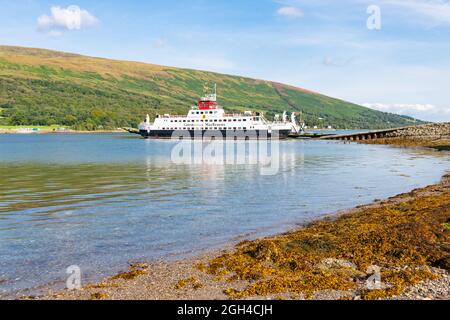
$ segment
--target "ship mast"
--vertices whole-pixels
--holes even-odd
[[[208,83],[204,83],[204,95],[200,100],[198,103],[198,108],[201,110],[211,110],[216,109],[218,108],[217,97],[217,84],[214,84],[214,92],[212,93],[209,88]]]

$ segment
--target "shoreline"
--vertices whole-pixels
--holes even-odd
[[[157,261],[130,265],[128,270],[93,284],[88,284],[78,291],[49,290],[47,294],[37,297],[19,297],[19,299],[59,300],[206,300],[243,299],[315,299],[319,300],[358,299],[450,299],[450,278],[448,245],[450,238],[450,173],[446,173],[440,183],[382,200],[329,215],[318,221],[278,235],[251,241],[244,241],[237,245],[229,245],[219,250],[212,250],[194,257],[168,262]],[[370,216],[371,228],[378,228],[391,219],[403,219],[398,239],[389,234],[383,239],[386,243],[398,241],[393,248],[383,251],[382,258],[377,262],[381,265],[382,277],[389,279],[379,290],[367,290],[363,287],[370,274],[366,273],[368,265],[379,258],[365,251],[358,257],[348,256],[345,247],[349,243],[341,243],[343,250],[333,249],[327,254],[327,245],[320,240],[327,228],[337,231],[348,230],[340,234],[344,238],[353,232],[349,227],[348,220],[355,224],[352,228],[357,229],[366,224]],[[312,272],[306,270],[291,272],[283,259],[295,257],[295,251],[291,252],[291,243],[297,243],[306,233],[313,237],[305,243],[308,248],[301,247],[301,257],[316,269]],[[408,241],[427,233],[429,228],[439,228],[432,231],[440,235],[441,243],[436,243],[436,239],[419,239],[434,247],[431,253],[435,255],[433,262],[424,260],[424,253],[409,247]],[[423,223],[408,231],[406,227],[420,220],[427,212],[440,216],[427,215]],[[302,275],[307,277],[312,285],[298,285],[297,280]],[[368,247],[372,246],[371,238],[363,233]],[[396,255],[401,255],[402,250],[409,253],[398,261]],[[389,250],[400,250],[391,254]],[[396,214],[387,217],[392,211]],[[405,218],[403,212],[409,212]],[[372,241],[381,241],[377,237]]]
[[[90,131],[85,131],[69,130],[65,131],[45,130],[21,132],[20,129],[0,129],[0,135],[39,135],[50,134],[59,135],[82,134],[95,134],[118,133],[128,133],[124,130],[112,130]]]
[[[450,136],[445,137],[438,137],[434,138],[426,137],[418,138],[420,137],[396,137],[384,138],[362,141],[357,142],[359,143],[365,144],[380,145],[385,145],[398,147],[409,148],[425,148],[440,151],[450,151]]]

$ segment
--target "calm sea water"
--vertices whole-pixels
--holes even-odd
[[[176,142],[145,140],[124,134],[105,134],[101,135],[0,135],[0,294],[4,297],[29,289],[34,292],[44,285],[63,286],[66,278],[65,269],[73,264],[81,267],[84,281],[95,280],[126,268],[128,262],[149,259],[169,259],[190,255],[231,242],[275,233],[333,212],[437,182],[445,171],[450,169],[449,156],[443,153],[375,146],[319,141],[285,141],[280,143],[280,168],[278,174],[271,176],[261,175],[258,165],[177,165],[171,162],[171,151]]]

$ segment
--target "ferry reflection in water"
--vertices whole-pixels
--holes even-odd
[[[4,295],[50,283],[60,287],[65,284],[67,266],[76,265],[81,267],[84,282],[108,275],[125,268],[131,260],[159,258],[169,259],[198,253],[204,249],[214,248],[230,242],[275,233],[335,211],[387,197],[436,182],[450,166],[448,156],[432,152],[376,146],[317,141],[284,141],[279,144],[279,167],[275,175],[261,175],[261,164],[173,164],[171,154],[176,142],[138,139],[124,135],[76,135],[0,136],[0,289]]]

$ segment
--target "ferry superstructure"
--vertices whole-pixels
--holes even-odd
[[[175,135],[177,136],[183,132],[187,134],[193,138],[207,136],[221,136],[225,139],[230,136],[235,137],[245,137],[245,139],[278,137],[283,140],[291,133],[299,130],[295,120],[295,116],[293,113],[289,122],[286,111],[282,117],[277,116],[275,122],[270,122],[265,119],[264,115],[258,112],[247,111],[241,114],[227,114],[223,108],[217,103],[217,88],[215,84],[214,93],[210,94],[206,93],[190,111],[186,116],[180,116],[167,114],[163,115],[158,115],[152,124],[148,114],[144,122],[140,124],[139,129],[140,134],[146,138],[171,138]]]

